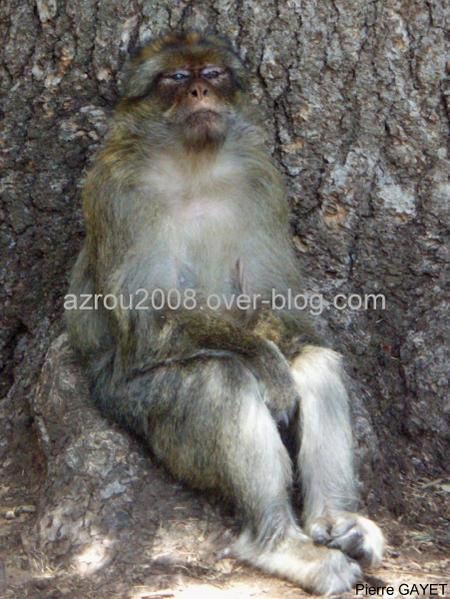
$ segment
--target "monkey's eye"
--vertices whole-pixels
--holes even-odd
[[[168,76],[168,78],[178,82],[186,79],[189,77],[189,72],[187,71],[178,71]]]
[[[216,67],[209,67],[204,69],[203,69],[201,73],[204,78],[209,79],[215,79],[217,78],[224,73],[224,70],[220,68]]]

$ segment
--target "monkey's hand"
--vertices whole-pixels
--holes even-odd
[[[189,352],[180,355],[181,360],[190,354],[194,356],[200,351],[202,356],[209,355],[213,357],[221,354],[241,360],[259,382],[263,397],[277,421],[288,420],[298,401],[298,396],[289,365],[276,343],[247,328],[238,326],[235,322],[219,314],[207,312],[178,311],[167,315],[166,326],[171,328],[170,337],[174,340],[170,344],[172,358],[178,351]],[[181,342],[179,351],[176,344]]]
[[[287,359],[291,360],[297,356],[305,345],[322,345],[320,338],[307,318],[299,312],[285,311],[280,310],[276,311],[270,309],[266,307],[261,307],[252,318],[251,325],[254,333],[276,344]]]
[[[339,549],[354,559],[365,565],[376,567],[381,563],[384,547],[384,537],[379,527],[371,520],[363,516],[349,512],[341,512],[334,514],[316,518],[306,524],[305,529],[316,544],[325,545],[331,548]]]

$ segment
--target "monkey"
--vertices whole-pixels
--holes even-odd
[[[249,98],[249,74],[228,40],[191,31],[167,34],[145,45],[130,61],[109,132],[88,175],[82,192],[86,237],[72,273],[69,294],[75,297],[94,294],[130,300],[145,292],[145,309],[117,304],[109,308],[100,302],[97,310],[66,310],[68,336],[88,374],[92,398],[101,411],[143,439],[155,458],[177,479],[200,491],[214,491],[233,505],[243,528],[231,549],[236,557],[268,573],[284,578],[313,593],[328,594],[348,591],[362,575],[362,567],[381,563],[385,538],[376,523],[357,513],[358,485],[353,462],[353,445],[349,404],[340,355],[324,343],[303,310],[275,309],[271,302],[274,291],[281,297],[302,292],[302,276],[289,231],[289,209],[281,175],[267,150],[261,120]],[[297,448],[291,457],[279,431],[288,423]],[[299,519],[294,510],[293,489],[295,476],[301,489],[302,513]],[[174,294],[184,301],[169,306],[169,296]],[[234,303],[237,296],[253,299],[245,305]],[[214,307],[208,301],[212,296],[224,300]]]

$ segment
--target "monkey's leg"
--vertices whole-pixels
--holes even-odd
[[[291,510],[290,491],[292,480],[290,459],[278,433],[275,422],[263,400],[259,380],[236,358],[204,358],[190,363],[160,367],[151,376],[148,372],[128,383],[126,401],[118,399],[123,405],[116,412],[126,410],[130,412],[126,419],[133,428],[139,428],[155,454],[176,477],[199,489],[216,489],[233,500],[243,520],[243,531],[235,547],[236,556],[266,571],[286,578],[309,590],[320,593],[329,593],[349,590],[360,575],[359,566],[340,551],[314,545],[296,524]]]
[[[383,536],[377,525],[370,520],[352,512],[357,506],[356,480],[353,465],[353,445],[347,393],[342,378],[339,354],[331,350],[314,346],[306,346],[292,364],[292,372],[300,397],[300,448],[298,462],[304,500],[304,510],[303,519],[306,530],[316,542],[340,549],[355,559],[376,566],[381,560],[384,544]]]

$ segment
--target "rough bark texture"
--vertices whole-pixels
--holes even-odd
[[[365,498],[370,510],[382,505],[399,513],[415,505],[407,486],[411,479],[442,476],[447,428],[449,304],[444,292],[449,260],[449,162],[447,158],[448,98],[445,94],[445,1],[439,0],[330,1],[294,0],[201,1],[89,0],[8,0],[1,5],[2,168],[0,218],[0,300],[2,306],[0,340],[2,411],[6,434],[0,445],[0,459],[11,449],[20,450],[25,469],[41,468],[32,481],[42,481],[40,506],[32,538],[42,552],[53,559],[71,557],[97,539],[96,549],[110,561],[117,551],[104,540],[108,521],[122,552],[127,531],[133,531],[137,545],[158,529],[160,501],[174,506],[180,496],[188,513],[207,522],[209,505],[168,480],[133,441],[103,421],[88,405],[82,383],[63,336],[54,343],[44,367],[36,395],[35,387],[46,350],[59,331],[67,276],[84,237],[78,192],[86,169],[104,134],[117,93],[120,68],[132,48],[163,31],[183,27],[207,28],[229,36],[256,77],[252,96],[265,115],[275,157],[286,176],[296,248],[301,254],[310,292],[321,293],[331,302],[334,295],[384,293],[386,310],[326,309],[321,317],[337,347],[344,355],[355,383],[354,412],[362,478],[370,492]],[[41,450],[34,450],[29,425],[33,420]],[[137,501],[140,516],[131,523],[129,505]],[[144,482],[153,506],[142,507]],[[186,535],[203,536],[198,522]],[[221,525],[217,514],[212,516],[219,532]]]

